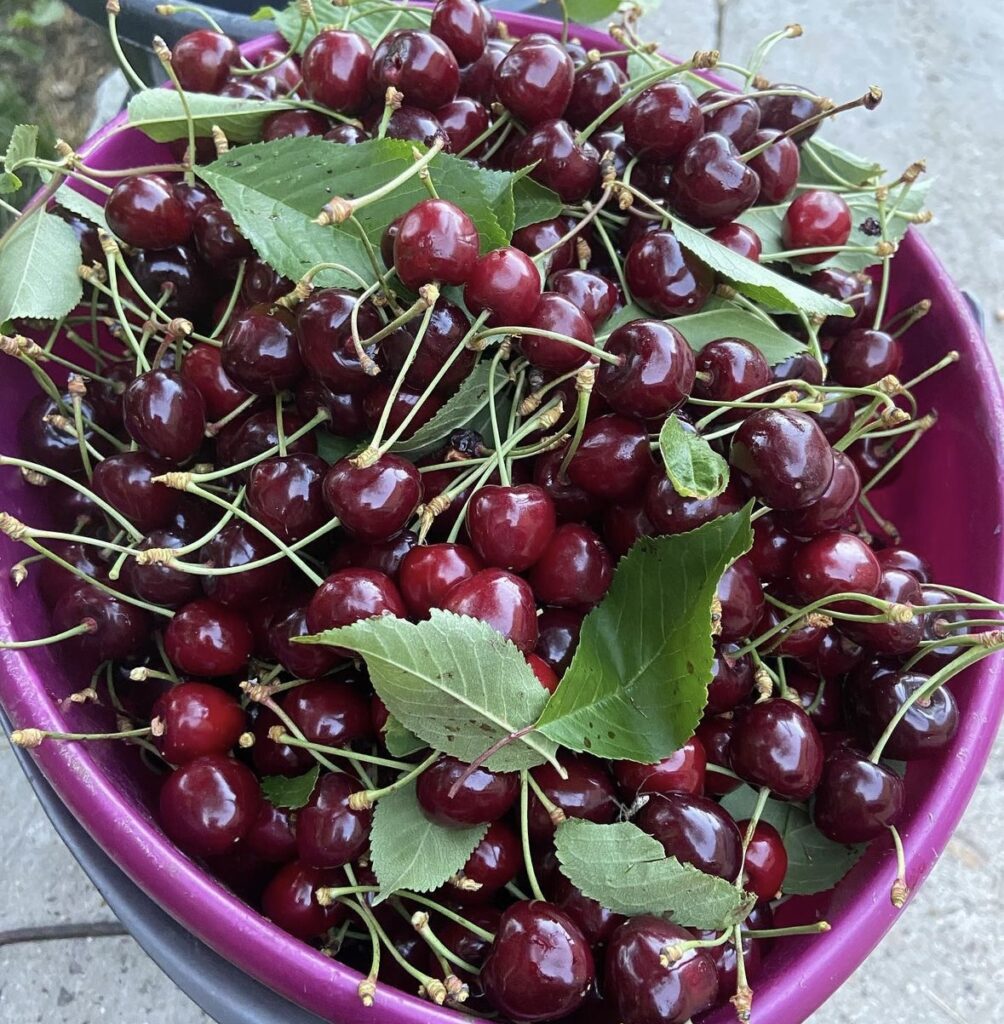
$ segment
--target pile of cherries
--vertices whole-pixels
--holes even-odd
[[[859,498],[873,477],[891,480],[908,433],[895,434],[902,345],[875,276],[823,266],[804,279],[811,288],[850,303],[854,316],[825,320],[816,346],[773,366],[743,337],[713,339],[695,354],[671,318],[702,310],[717,287],[714,273],[679,245],[664,209],[752,261],[761,255],[760,238],[736,218],[753,205],[788,203],[795,191],[803,146],[825,105],[798,86],[697,94],[679,73],[636,87],[616,59],[537,33],[515,41],[474,0],[438,0],[428,29],[396,29],[374,44],[350,28],[320,30],[300,58],[277,44],[247,63],[234,41],[209,28],[176,44],[172,66],[184,90],[291,103],[264,121],[262,140],[315,134],[340,147],[381,135],[434,145],[494,169],[524,168],[561,197],[563,214],[517,230],[510,245],[483,254],[474,222],[455,204],[430,195],[388,226],[380,249],[386,276],[369,289],[295,287],[260,259],[212,190],[178,171],[129,173],[110,192],[104,209],[114,240],[63,211],[79,238],[95,304],[68,318],[59,351],[91,363],[89,376],[35,358],[42,389],[22,414],[18,453],[25,482],[46,487],[60,539],[43,538],[6,516],[3,528],[35,549],[16,571],[38,588],[75,669],[97,664],[90,699],[114,711],[163,771],[159,819],[170,837],[286,931],[369,971],[372,934],[385,946],[378,980],[518,1022],[556,1019],[679,1024],[749,988],[764,953],[788,861],[782,836],[766,821],[736,822],[718,801],[744,781],[780,800],[810,802],[815,826],[837,844],[884,838],[903,812],[904,782],[878,755],[907,760],[937,756],[955,735],[959,712],[948,688],[926,689],[932,674],[965,651],[960,598],[934,585],[924,557],[895,545]],[[371,907],[377,884],[368,860],[372,804],[353,795],[392,783],[428,752],[394,761],[383,744],[389,715],[350,652],[296,640],[375,615],[423,620],[436,608],[485,621],[522,651],[542,686],[553,693],[574,655],[585,615],[605,597],[618,561],[640,537],[686,533],[755,500],[754,546],[722,575],[712,621],[716,652],[704,718],[689,742],[653,766],[562,752],[565,778],[551,765],[536,768],[526,821],[518,814],[519,778],[439,757],[417,779],[419,804],[443,828],[490,825],[460,874],[419,906],[409,893]],[[559,872],[552,837],[562,815],[606,824],[629,817],[679,860],[741,885],[758,899],[740,946],[648,915],[627,920],[584,895]],[[483,433],[463,425],[417,461],[389,447],[429,423],[481,359],[500,365],[512,403]],[[839,192],[801,188],[784,215],[784,244],[811,266],[825,261],[850,238],[852,211]],[[661,465],[656,438],[671,413],[728,459],[732,479],[715,498],[681,497]],[[265,798],[260,780],[304,775],[325,764],[303,807]],[[631,299],[647,313],[610,330],[603,325]],[[353,752],[360,760],[329,762],[319,747]],[[340,438],[351,455],[325,459]],[[814,341],[792,317],[784,328]],[[199,162],[217,154],[200,139]],[[373,999],[372,971],[359,992]]]

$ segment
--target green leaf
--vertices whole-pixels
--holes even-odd
[[[538,722],[538,730],[558,744],[599,756],[653,763],[679,748],[692,735],[706,703],[713,653],[711,638],[711,602],[723,571],[752,544],[749,506],[743,511],[716,519],[688,533],[640,540],[621,561],[606,597],[585,619],[575,656]]]
[[[768,799],[762,814],[762,819],[775,827],[781,835],[788,855],[788,868],[782,888],[783,893],[791,895],[808,895],[829,890],[841,880],[866,850],[864,845],[847,846],[830,841],[813,824],[808,810],[802,805],[772,799]],[[737,820],[749,819],[757,800],[758,792],[747,785],[741,785],[721,799],[722,807]]]
[[[186,98],[191,111],[196,137],[210,137],[214,125],[219,126],[232,144],[242,144],[260,139],[262,123],[270,114],[290,109],[290,103],[282,101],[264,101],[186,92]],[[177,92],[169,89],[149,89],[135,95],[128,103],[128,119],[130,126],[135,127],[155,141],[167,142],[186,138],[188,129],[184,110]]]
[[[81,300],[82,284],[77,272],[81,257],[80,247],[70,226],[59,218],[39,208],[13,228],[0,253],[0,322],[16,318],[58,319],[68,313]]]
[[[370,618],[308,638],[308,642],[323,643],[353,649],[365,659],[374,689],[395,718],[430,746],[469,763],[494,744],[535,723],[548,698],[519,650],[484,621],[434,609],[429,620],[413,623],[391,616]],[[512,771],[535,766],[555,757],[556,744],[532,730],[496,752],[485,764],[494,771]]]
[[[426,749],[427,745],[401,724],[394,716],[390,715],[383,730],[385,746],[392,757],[405,757],[421,750]]]
[[[392,449],[397,452],[407,454],[412,458],[419,458],[433,451],[440,446],[453,430],[469,425],[487,408],[491,398],[492,387],[489,377],[491,370],[491,359],[482,359],[448,400],[427,423],[422,426],[409,438],[395,444]],[[497,368],[493,384],[495,396],[510,382],[505,368]]]
[[[802,184],[811,184],[827,187],[850,184],[859,186],[876,181],[885,172],[881,165],[846,151],[822,139],[812,138],[800,147],[801,162],[799,180]]]
[[[614,912],[629,916],[656,913],[684,927],[720,931],[744,921],[757,899],[723,879],[667,856],[661,844],[629,821],[603,825],[580,819],[568,819],[557,828],[555,842],[562,873],[587,896]]]
[[[556,193],[537,182],[525,174],[517,179],[513,186],[515,213],[514,230],[556,217],[561,213],[562,203]]]
[[[261,6],[254,13],[250,15],[250,20],[255,21],[270,21],[275,20],[277,13],[273,7],[269,6]]]
[[[92,223],[107,231],[108,227],[102,206],[85,196],[69,184],[64,184],[56,191],[55,200],[58,205],[77,214]]]
[[[384,9],[374,10],[372,4],[357,1],[344,5],[335,4],[328,0],[314,0],[313,8],[321,29],[332,27],[348,28],[362,35],[372,43],[376,42],[392,29],[405,28],[428,28],[431,21],[431,9],[425,10],[414,8],[395,10],[389,5]],[[301,18],[295,3],[274,14],[274,19],[281,33],[290,44],[298,43],[298,52],[302,52],[315,33],[311,26],[301,37]]]
[[[269,776],[261,778],[261,787],[264,796],[275,806],[294,810],[305,806],[313,791],[319,776],[319,765],[315,766],[303,775],[293,777],[277,776]]]
[[[466,828],[446,828],[429,820],[422,811],[416,796],[417,780],[381,798],[375,807],[370,841],[372,866],[382,889],[374,902],[379,903],[396,892],[404,890],[421,893],[431,891],[442,885],[463,868],[471,854],[486,834],[489,825],[482,824]]]
[[[772,309],[823,315],[850,315],[851,309],[848,305],[792,281],[756,262],[734,252],[700,231],[673,218],[671,230],[682,246],[720,275],[728,279],[738,291]]]
[[[566,8],[569,18],[574,22],[585,24],[601,21],[616,12],[619,6],[619,0],[566,0]]]
[[[19,124],[14,127],[10,138],[3,162],[4,169],[9,172],[16,170],[22,163],[31,161],[36,155],[39,130],[37,125]]]
[[[336,435],[327,430],[320,429],[314,432],[317,442],[317,452],[328,464],[334,464],[360,447],[357,440]]]
[[[5,171],[0,174],[0,195],[10,194],[18,191],[23,185],[23,181],[14,173]]]
[[[720,494],[728,484],[729,468],[726,462],[710,445],[704,438],[690,430],[686,430],[674,413],[666,419],[660,431],[659,445],[667,475],[677,493],[683,496],[704,499]]]

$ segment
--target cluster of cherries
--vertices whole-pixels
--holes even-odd
[[[70,213],[87,264],[118,265],[118,276],[91,274],[99,310],[95,372],[38,394],[20,420],[20,453],[29,482],[49,482],[52,512],[81,536],[52,542],[29,571],[69,647],[100,664],[109,703],[132,722],[152,723],[147,740],[168,766],[160,796],[161,824],[173,839],[292,935],[323,945],[339,935],[341,957],[368,968],[367,945],[348,927],[362,915],[388,947],[379,979],[435,997],[448,966],[446,997],[511,1019],[678,1024],[726,999],[756,974],[788,865],[783,838],[766,821],[735,822],[717,800],[745,781],[781,800],[810,802],[816,827],[839,844],[884,836],[903,811],[903,782],[877,755],[909,760],[937,755],[954,736],[959,714],[949,689],[923,694],[889,733],[891,720],[960,650],[950,631],[964,616],[919,555],[897,546],[873,547],[861,524],[861,487],[894,462],[902,440],[857,430],[903,357],[899,336],[876,325],[880,291],[870,276],[823,267],[806,279],[812,288],[850,303],[854,316],[827,320],[821,336],[827,371],[808,351],[772,367],[753,343],[728,336],[694,351],[668,318],[702,309],[716,282],[645,203],[621,203],[621,223],[568,214],[518,230],[509,246],[482,254],[473,220],[454,203],[431,196],[388,226],[380,250],[393,286],[421,296],[410,310],[342,288],[296,289],[259,258],[209,187],[175,176],[143,172],[122,178],[104,207],[116,244]],[[735,218],[753,205],[785,202],[799,178],[799,147],[813,132],[820,101],[794,86],[752,95],[693,91],[670,75],[638,88],[615,61],[536,33],[513,43],[474,0],[438,0],[428,30],[396,29],[374,46],[350,28],[321,30],[301,57],[270,47],[249,67],[232,40],[213,30],[193,32],[175,46],[172,66],[183,89],[237,97],[310,99],[266,119],[262,139],[314,134],[346,146],[380,135],[438,145],[496,169],[525,167],[573,208],[624,182],[749,259],[758,260],[761,240]],[[640,537],[684,533],[741,508],[756,499],[755,542],[721,577],[714,617],[716,653],[703,722],[682,748],[653,766],[561,753],[563,769],[536,767],[526,822],[518,814],[519,777],[438,757],[418,777],[418,802],[441,827],[490,826],[461,872],[433,896],[432,920],[412,928],[408,893],[373,908],[368,851],[374,789],[418,764],[386,756],[387,712],[350,652],[296,640],[375,615],[424,619],[436,608],[486,621],[522,652],[542,686],[553,693],[575,652],[584,616],[605,597],[616,563]],[[626,920],[583,894],[559,872],[552,837],[562,815],[606,824],[628,816],[679,860],[741,885],[758,900],[740,948],[649,915]],[[502,336],[516,403],[504,438],[456,429],[435,453],[413,461],[387,445],[427,424]],[[652,450],[668,415],[709,438],[731,465],[731,482],[716,498],[681,497]],[[815,265],[849,239],[852,213],[837,192],[802,190],[784,216],[785,244]],[[326,748],[352,753],[369,772],[323,771],[304,806],[292,810],[263,796],[261,778],[304,776]],[[604,333],[604,324],[626,301],[622,283],[649,314]],[[356,440],[363,455],[324,460],[331,436]],[[788,392],[801,386],[833,391],[808,412]],[[438,294],[443,285],[462,286],[464,308]],[[533,881],[549,901],[517,898]],[[520,827],[528,829],[532,863],[525,863]],[[143,335],[139,359],[122,334]]]

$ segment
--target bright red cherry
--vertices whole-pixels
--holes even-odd
[[[363,107],[368,91],[368,78],[373,52],[371,45],[364,37],[354,32],[330,28],[320,32],[311,40],[303,54],[302,63],[303,84],[308,95],[318,103],[336,111],[354,113]]]
[[[774,827],[764,820],[757,822],[745,853],[743,873],[743,888],[757,896],[759,901],[768,902],[776,898],[781,891],[788,864],[788,858],[782,837]],[[738,826],[741,834],[745,835],[749,821],[739,821]]]
[[[370,466],[358,467],[348,458],[343,458],[328,470],[323,481],[324,498],[331,512],[353,536],[362,541],[371,543],[386,540],[403,530],[415,512],[422,497],[421,475],[412,463],[395,454],[386,454]]]
[[[640,795],[647,794],[676,792],[694,795],[703,795],[706,770],[706,755],[701,741],[694,735],[678,750],[654,764],[647,765],[629,761],[618,761],[614,763],[614,773],[618,786],[626,802],[631,802]]]
[[[394,243],[394,267],[405,286],[414,290],[427,283],[464,284],[474,267],[479,251],[478,233],[469,216],[453,203],[439,199],[428,199],[420,202],[402,217]]]
[[[468,505],[466,523],[472,546],[485,564],[520,572],[528,568],[541,557],[554,534],[556,521],[554,504],[546,492],[534,483],[514,486],[487,485],[475,492]]]
[[[171,64],[183,89],[188,92],[219,93],[226,82],[232,68],[240,63],[240,51],[237,43],[228,36],[216,31],[203,29],[191,32],[181,37],[174,45],[171,52]]]
[[[415,617],[421,619],[427,618],[432,607],[441,607],[447,593],[454,584],[470,578],[485,566],[476,552],[464,545],[448,543],[415,546],[405,555],[400,567],[398,580],[401,593],[410,613]]]
[[[844,199],[836,193],[819,189],[803,192],[791,203],[782,222],[782,238],[786,248],[793,250],[838,247],[847,243],[853,225],[850,209]],[[816,264],[824,262],[832,256],[832,252],[800,254],[797,258],[803,263]]]
[[[164,633],[165,649],[171,661],[178,670],[187,675],[214,677],[236,674],[244,668],[253,646],[252,634],[245,619],[236,611],[208,599],[198,599],[185,605],[175,613]]]
[[[157,699],[153,706],[152,717],[160,721],[162,730],[154,739],[155,744],[167,761],[173,764],[180,764],[208,754],[226,754],[237,742],[247,725],[246,715],[235,698],[216,686],[199,682],[181,682]]]
[[[538,638],[536,609],[532,591],[525,580],[502,569],[488,568],[454,584],[447,593],[442,605],[445,610],[482,620],[526,653],[532,650]]]
[[[192,235],[192,220],[182,201],[176,196],[170,183],[158,174],[127,176],[115,186],[105,203],[105,217],[112,232],[128,245],[138,249],[154,250],[165,249],[184,244]]]
[[[716,228],[708,233],[710,237],[732,251],[753,261],[758,262],[762,252],[762,242],[759,236],[754,230],[743,224],[735,223],[726,223]]]
[[[714,280],[713,272],[681,248],[675,236],[668,230],[656,230],[645,235],[632,245],[625,260],[625,272],[631,292],[638,303],[654,314],[669,317],[699,312],[710,294]]]
[[[556,690],[560,681],[558,676],[550,664],[537,654],[531,653],[526,656],[527,663],[540,683],[548,692],[553,694]]]
[[[540,273],[530,257],[518,249],[511,247],[502,247],[486,254],[477,260],[464,286],[464,301],[474,315],[488,310],[491,314],[488,322],[496,326],[505,325],[523,326],[527,323],[539,300],[541,287]]]

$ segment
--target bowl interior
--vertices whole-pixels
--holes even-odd
[[[939,424],[923,438],[891,486],[880,492],[877,504],[901,527],[904,543],[932,560],[938,580],[998,597],[1002,594],[1001,520],[1004,461],[999,451],[1004,415],[998,379],[964,301],[924,243],[911,232],[895,261],[889,307],[892,312],[925,298],[933,299],[933,311],[907,334],[904,380],[955,348],[962,361],[917,388],[922,411],[937,407]],[[359,976],[277,930],[174,849],[155,823],[156,779],[132,749],[120,744],[69,745],[49,743],[35,753],[45,774],[88,831],[140,886],[209,945],[259,979],[326,1019],[342,1022],[368,1019],[355,996]],[[829,936],[776,942],[756,983],[756,1019],[778,1024],[804,1020],[864,958],[896,917],[887,895],[895,872],[891,846],[878,842],[832,894],[788,900],[777,917],[783,924],[825,915],[834,926]],[[958,678],[952,687],[962,709],[962,725],[952,747],[936,761],[913,763],[907,775],[908,813],[902,830],[907,852],[910,885],[916,886],[939,856],[978,779],[1002,711],[1002,670],[994,659]],[[26,652],[0,652],[0,696],[15,725],[74,731],[108,728],[111,717],[106,709],[65,699],[88,684],[90,668],[76,662],[57,646]],[[48,617],[32,577],[15,593],[7,571],[26,551],[5,537],[0,540],[0,635],[24,638],[48,632]],[[167,150],[133,131],[95,138],[84,150],[93,165],[110,169],[160,161]],[[0,452],[18,453],[17,421],[36,389],[25,366],[8,360],[1,386]],[[52,489],[27,486],[15,469],[0,469],[3,508],[32,525],[49,525]],[[380,995],[381,1019],[386,1024],[459,1020],[456,1015],[386,988]],[[505,19],[514,34],[556,30],[553,21],[513,14]],[[578,30],[586,46],[611,47],[610,39],[590,30]],[[734,1020],[730,1007],[706,1016],[714,1024]],[[251,55],[267,43],[259,40],[245,49]]]

